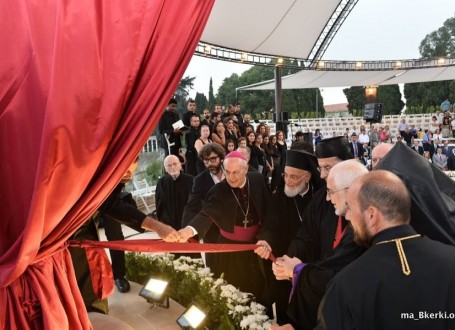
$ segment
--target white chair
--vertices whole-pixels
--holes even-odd
[[[137,180],[133,177],[133,183],[134,189],[131,193],[135,199],[139,209],[143,207],[147,210],[147,214],[148,213],[152,212],[153,208],[156,204],[148,202],[155,196],[156,186],[149,186],[145,179]]]

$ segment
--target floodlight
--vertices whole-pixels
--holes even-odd
[[[169,308],[169,298],[167,295],[166,290],[169,282],[159,279],[151,278],[142,289],[139,294],[140,296],[144,297],[147,301],[155,306],[157,306],[165,308]]]
[[[202,311],[195,305],[191,304],[185,311],[177,320],[177,322],[181,328],[182,329],[198,329],[201,325],[206,316],[206,314]]]

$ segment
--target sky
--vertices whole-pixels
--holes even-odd
[[[454,17],[455,13],[455,0],[380,0],[359,0],[340,28],[325,52],[323,59],[328,60],[350,60],[354,61],[415,59],[420,57],[418,47],[425,36],[441,27],[446,19]],[[225,78],[229,77],[234,73],[240,74],[249,69],[250,65],[215,60],[197,56],[193,56],[184,76],[197,77],[194,81],[194,88],[190,93],[190,97],[194,97],[197,91],[208,96],[209,82],[212,77],[215,94]],[[322,88],[321,91],[325,105],[347,102],[342,90],[346,87],[334,88]]]

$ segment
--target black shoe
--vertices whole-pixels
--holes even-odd
[[[130,291],[130,285],[128,281],[123,277],[121,278],[119,278],[115,279],[115,285],[120,293],[125,293]]]

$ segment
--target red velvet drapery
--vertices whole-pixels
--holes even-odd
[[[63,243],[97,208],[114,187],[146,141],[181,78],[202,33],[214,0],[113,0],[105,1],[83,0],[72,1],[56,0],[16,0],[0,2],[0,153],[2,157],[0,164],[0,205],[1,213],[0,250],[0,328],[38,329],[85,329],[90,327],[74,278],[70,259]]]

